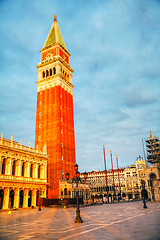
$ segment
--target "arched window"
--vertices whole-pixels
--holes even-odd
[[[24,176],[24,161],[22,164],[22,176]]]
[[[43,70],[42,75],[42,77],[45,78],[45,72]]]
[[[65,188],[64,191],[64,195],[67,195],[67,188]]]
[[[2,165],[1,174],[5,174],[5,159],[3,159]]]
[[[53,68],[54,74],[55,76],[56,73],[56,68],[55,67]]]
[[[0,193],[0,209],[4,208],[3,207],[3,202],[4,196],[4,192],[1,188]]]
[[[10,201],[10,208],[13,208],[14,204],[14,192],[13,188],[10,192],[9,199],[10,197],[9,203]]]
[[[28,193],[28,207],[31,207],[32,197],[32,193],[31,189]]]
[[[19,208],[22,208],[23,206],[23,201],[24,193],[22,189],[19,193]]]
[[[50,76],[52,76],[52,69],[50,69]]]
[[[13,161],[12,170],[12,175],[15,175],[15,160]]]
[[[49,73],[47,69],[46,72],[46,77],[48,77]]]
[[[30,177],[34,176],[33,175],[33,164],[31,164],[30,169]]]
[[[40,165],[38,165],[38,178],[40,178]]]

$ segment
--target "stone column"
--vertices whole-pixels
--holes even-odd
[[[21,160],[16,160],[16,164],[15,175],[17,176],[21,176]]]
[[[47,167],[48,166],[44,165],[44,179],[48,178],[47,177]]]
[[[44,179],[44,165],[40,165],[40,178],[43,179]]]
[[[30,163],[28,162],[26,162],[26,177],[30,177]]]
[[[11,158],[6,158],[5,163],[5,175],[11,175],[11,169],[12,171],[11,164]]]
[[[4,190],[4,194],[3,205],[3,209],[8,209],[9,207],[9,188],[5,188]]]
[[[38,164],[36,163],[34,163],[34,178],[38,178]]]
[[[16,188],[14,192],[14,208],[18,209],[19,207],[19,188]]]
[[[28,206],[28,189],[25,189],[24,192],[23,205],[24,208],[27,208]]]
[[[36,189],[34,189],[33,188],[32,193],[31,206],[36,207]]]

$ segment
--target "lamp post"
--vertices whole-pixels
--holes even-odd
[[[78,170],[78,166],[79,168],[78,164],[75,164],[74,168],[76,175],[74,178],[73,176],[72,183],[75,182],[76,184],[76,214],[75,223],[83,223],[83,221],[80,215],[79,202],[79,196],[78,187],[78,183],[81,182],[80,176],[80,172]],[[68,182],[69,178],[70,174],[68,173],[66,173],[66,178]],[[84,175],[85,181],[86,179],[88,175],[89,174],[85,172]]]

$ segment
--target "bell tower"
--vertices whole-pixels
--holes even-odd
[[[49,186],[48,187],[48,199],[58,198],[59,191],[59,180],[65,177],[66,172],[68,172],[72,178],[74,175],[74,165],[76,164],[75,149],[74,123],[73,104],[73,93],[72,76],[73,70],[69,63],[69,59],[70,55],[67,49],[58,25],[56,15],[54,15],[54,20],[47,38],[41,51],[41,62],[37,66],[38,69],[37,94],[36,128],[35,139],[35,148],[41,149],[45,146],[47,146],[47,154],[49,155],[48,166],[48,170],[47,170]]]

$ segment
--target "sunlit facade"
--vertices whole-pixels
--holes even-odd
[[[20,208],[37,207],[39,197],[45,198],[47,189],[47,163],[48,159],[47,154],[45,148],[43,152],[38,150],[32,149],[29,143],[29,147],[24,146],[22,139],[20,144],[17,142],[13,141],[13,135],[10,140],[4,139],[2,133],[0,140],[0,209],[5,209],[12,208],[16,209]]]

